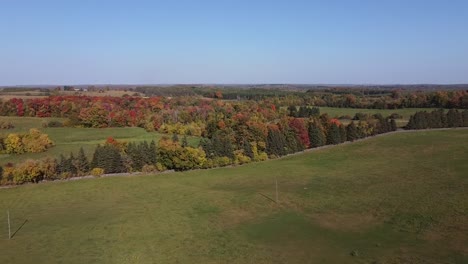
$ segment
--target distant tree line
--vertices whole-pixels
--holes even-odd
[[[455,109],[451,109],[445,112],[442,108],[431,112],[421,111],[417,112],[411,116],[408,123],[405,128],[408,129],[417,129],[440,128],[447,128],[464,127],[468,127],[468,110],[460,111]]]
[[[48,158],[40,160],[30,160],[17,164],[8,164],[1,169],[0,184],[20,184],[28,182],[37,182],[45,180],[65,179],[78,176],[130,172],[154,172],[168,170],[184,171],[182,170],[201,169],[242,164],[270,159],[329,144],[337,144],[395,130],[396,126],[394,119],[386,118],[379,114],[370,116],[365,120],[353,121],[346,126],[336,119],[332,119],[325,114],[318,117],[302,118],[286,117],[275,123],[264,126],[257,124],[250,129],[246,126],[235,127],[235,130],[229,127],[223,121],[208,124],[208,135],[201,139],[198,147],[189,146],[186,135],[181,140],[175,133],[172,138],[164,137],[157,142],[124,142],[115,140],[111,137],[107,139],[105,143],[96,147],[90,161],[81,148],[77,154],[71,153],[67,156],[60,155],[59,159]]]

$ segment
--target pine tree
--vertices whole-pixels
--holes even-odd
[[[127,146],[126,152],[130,160],[131,168],[136,171],[140,171],[143,165],[142,162],[142,158],[139,151],[138,147],[134,142],[130,142]]]
[[[58,165],[58,172],[59,174],[67,172],[67,166],[66,161],[67,163],[66,159],[63,154],[60,154],[60,161]]]
[[[152,140],[149,146],[149,160],[150,164],[151,164],[155,165],[157,162],[157,154],[156,144],[154,140]]]
[[[396,131],[397,129],[397,125],[395,119],[392,118],[390,121],[390,125],[391,131]]]
[[[332,123],[328,131],[327,132],[327,144],[339,144],[341,141],[340,129],[339,128],[335,123]]]
[[[298,115],[296,106],[292,105],[288,107],[289,115],[289,116],[293,117],[297,117],[297,115]]]
[[[143,161],[143,164],[147,164],[148,165],[152,164],[151,157],[152,154],[151,153],[150,148],[147,141],[142,141],[144,142],[140,143],[140,147],[139,151]],[[177,142],[179,141],[175,141],[173,142]]]
[[[188,142],[187,137],[185,134],[182,140],[181,146],[184,147],[188,147]]]
[[[267,154],[271,155],[282,156],[286,154],[287,154],[287,145],[286,140],[284,136],[279,130],[275,129],[270,129],[268,130],[267,143],[267,149],[266,147]]]
[[[346,128],[347,132],[346,134],[347,136],[347,140],[349,141],[353,141],[358,139],[359,137],[357,132],[357,128],[353,120]]]
[[[462,116],[463,114],[463,125],[464,127],[468,127],[468,109],[466,110],[464,110]]]
[[[326,141],[326,139],[322,129],[321,129],[313,123],[310,123],[309,126],[308,131],[310,142],[311,149],[312,148],[319,147],[325,145]]]
[[[447,113],[447,117],[448,127],[459,127],[463,125],[463,118],[461,114],[458,110],[452,109],[450,109]]]
[[[304,150],[304,146],[300,141],[293,129],[288,129],[288,130],[284,132],[284,134],[283,138],[285,138],[286,152],[285,154],[295,153],[296,152]]]
[[[179,142],[179,138],[177,134],[175,133],[173,133],[172,140],[174,142]]]
[[[341,143],[345,142],[347,138],[346,129],[344,125],[340,125],[339,127],[340,135],[340,143]]]
[[[75,165],[78,171],[78,173],[83,175],[90,171],[89,164],[89,162],[86,156],[82,147],[81,147],[79,151],[78,155],[75,161]]]
[[[125,172],[125,169],[119,149],[114,146],[110,145],[103,146],[98,146],[95,151],[93,155],[93,159],[91,163],[93,168],[103,168],[105,173],[114,173]]]
[[[213,145],[210,139],[204,138],[202,138],[199,143],[199,144],[205,152],[207,156],[207,157],[212,158],[216,156]]]
[[[243,150],[244,150],[244,154],[252,159],[254,158],[254,155],[251,144],[250,143],[247,139],[244,139]]]
[[[75,165],[75,158],[72,152],[71,151],[69,159],[66,161],[67,171],[71,173],[73,175],[77,175],[77,171],[78,171],[76,166]]]

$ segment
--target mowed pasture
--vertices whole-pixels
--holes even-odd
[[[40,131],[49,135],[50,139],[54,141],[55,146],[42,153],[27,153],[19,155],[0,154],[0,166],[9,162],[16,163],[29,159],[40,159],[47,156],[54,157],[58,157],[62,154],[67,156],[72,152],[76,155],[82,146],[85,153],[90,159],[98,144],[103,144],[109,136],[119,140],[129,142],[148,141],[155,140],[156,142],[164,135],[156,132],[148,132],[141,128],[134,127],[116,128],[72,128],[68,127],[50,128],[42,128],[42,123],[53,120],[62,121],[66,119],[53,118],[17,117],[7,117],[1,116],[0,121],[7,121],[13,124],[15,128],[0,131],[3,137],[10,133],[25,133],[32,128],[38,128]],[[188,137],[188,143],[194,146],[198,146],[199,138],[195,137]],[[171,134],[166,136],[171,137]]]
[[[0,189],[0,263],[468,263],[468,162],[468,130],[457,129],[440,131],[424,131],[388,134],[354,143],[340,145],[269,161],[249,164],[244,166],[144,176],[108,177],[75,181],[25,185],[9,189]],[[8,241],[6,210],[11,214],[14,237]],[[278,181],[278,204],[275,188]]]
[[[362,113],[371,115],[379,113],[385,117],[389,116],[394,113],[398,114],[403,118],[396,119],[397,127],[403,127],[408,123],[410,116],[414,114],[419,111],[425,111],[430,112],[436,109],[434,108],[415,108],[393,109],[371,109],[349,108],[325,107],[319,107],[321,114],[326,113],[331,117],[335,118],[339,118],[345,116],[349,116],[352,118],[357,113]],[[347,124],[351,122],[351,120],[344,119],[342,123]]]

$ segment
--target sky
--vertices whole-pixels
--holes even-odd
[[[409,84],[432,83],[443,84],[468,83],[468,0],[423,1],[415,0],[367,0],[281,1],[245,0],[141,1],[97,1],[89,0],[49,1],[0,0],[0,85],[131,84],[181,84],[185,83],[214,84],[280,83],[303,84]]]

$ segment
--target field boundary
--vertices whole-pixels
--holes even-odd
[[[408,133],[427,132],[436,131],[459,130],[468,130],[468,127],[457,127],[455,128],[440,128],[426,129],[410,130],[398,129],[398,130],[367,137],[359,139],[352,141],[348,141],[338,144],[330,145],[326,145],[319,147],[307,149],[299,152],[289,154],[273,159],[268,160],[274,160],[283,159],[289,157],[303,154],[344,145],[357,143],[379,137],[387,136],[393,134]],[[129,177],[144,176],[175,173],[177,171],[171,170],[165,170],[167,171],[146,173],[142,172],[126,173],[122,173],[104,174],[100,176],[96,176],[88,175],[70,178],[69,179],[47,180],[36,183],[28,183],[20,185],[12,185],[0,186],[0,189],[6,189],[18,187],[22,186],[44,184],[59,182],[64,182],[81,180],[102,178],[109,177]],[[211,168],[207,169],[201,169],[187,170],[192,171],[210,170],[224,168],[233,168],[243,166],[258,162],[252,162],[247,164],[237,165],[232,165],[228,166]]]

